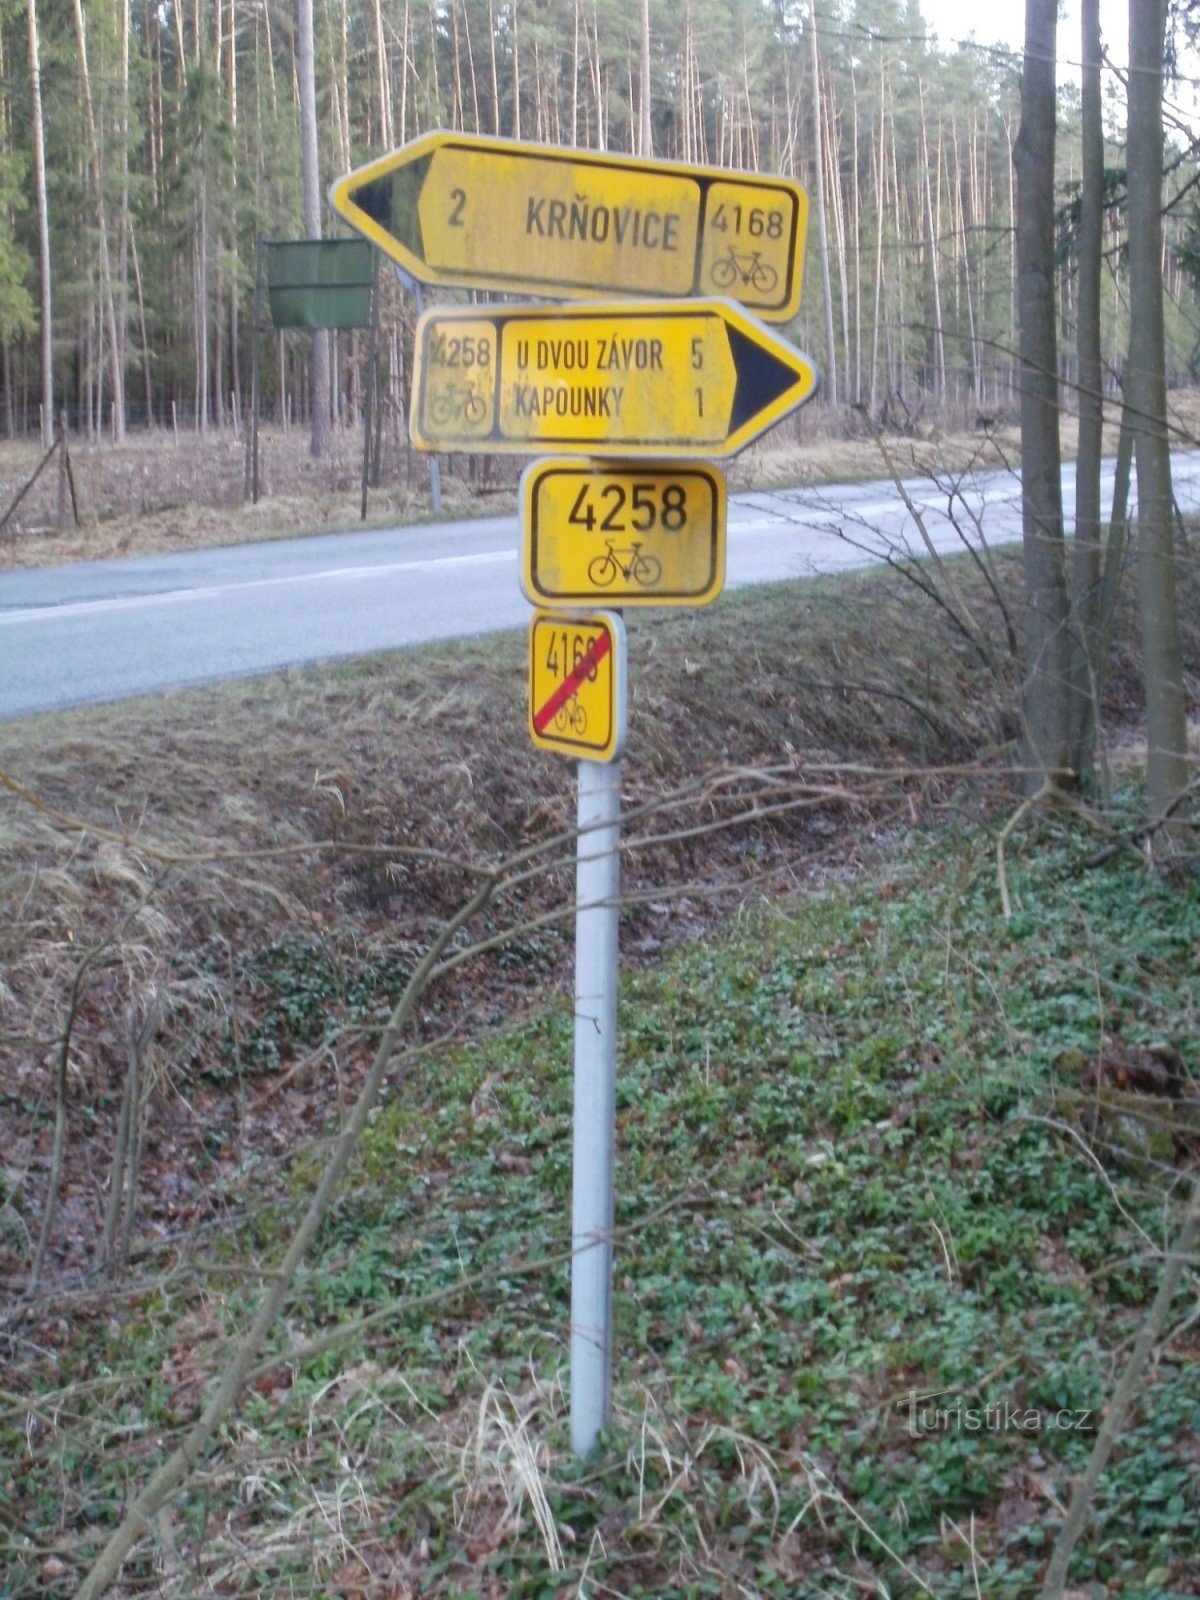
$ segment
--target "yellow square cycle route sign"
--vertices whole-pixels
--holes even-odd
[[[533,617],[529,633],[529,728],[534,745],[579,759],[608,762],[620,756],[626,737],[626,645],[624,625],[618,614],[602,612],[585,615],[538,612]]]
[[[701,606],[717,598],[724,585],[727,496],[725,476],[714,467],[650,463],[644,469],[615,463],[547,458],[531,464],[522,477],[520,494],[523,547],[521,581],[524,594],[536,605],[608,603],[624,606]]]

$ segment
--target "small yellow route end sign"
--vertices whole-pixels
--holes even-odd
[[[535,746],[579,759],[603,762],[615,761],[623,751],[626,734],[626,638],[621,616],[607,612],[580,614],[536,612],[531,622],[529,634],[529,730]]]
[[[533,604],[552,607],[601,601],[626,606],[702,606],[714,600],[724,587],[727,492],[724,475],[714,467],[651,463],[644,469],[593,461],[548,459],[537,461],[523,473],[520,492],[523,539],[521,581],[524,594]]]
[[[612,293],[659,297],[729,295],[769,322],[787,322],[799,310],[808,209],[806,192],[792,179],[439,130],[428,134],[336,180],[328,194],[333,209],[414,277],[426,282],[520,294],[583,297]]]

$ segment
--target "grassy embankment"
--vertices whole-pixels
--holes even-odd
[[[1165,882],[1071,817],[1035,818],[1008,842],[1009,921],[1002,918],[995,840],[1016,802],[994,775],[954,781],[944,773],[1004,726],[1003,709],[961,638],[890,574],[733,597],[707,615],[637,621],[627,803],[655,808],[630,829],[619,1109],[616,1421],[602,1456],[583,1468],[568,1457],[563,1394],[570,1113],[567,874],[559,864],[488,913],[480,937],[522,927],[422,1002],[414,1055],[391,1077],[246,1398],[127,1571],[122,1592],[361,1595],[844,1595],[861,1592],[1030,1595],[1103,1404],[1149,1306],[1197,1142],[1196,982],[1200,911],[1194,882]],[[0,729],[0,767],[40,803],[4,798],[3,1087],[10,1110],[3,1219],[6,1370],[0,1409],[0,1568],[11,1596],[68,1592],[139,1483],[181,1436],[279,1258],[400,986],[480,862],[552,836],[569,821],[569,773],[526,748],[519,639],[480,642]],[[1103,1488],[1075,1573],[1112,1594],[1162,1597],[1194,1593],[1200,1408],[1193,1284],[1181,1297]],[[101,1272],[107,1179],[132,1036],[152,1016],[139,1090],[144,1135],[129,1253]],[[65,1058],[66,1158],[38,1296],[18,1302],[45,1212],[57,1066]],[[1131,695],[1127,657],[1118,656],[1111,714]],[[686,803],[668,801],[696,768],[711,774]]]

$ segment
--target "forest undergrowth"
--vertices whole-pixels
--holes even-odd
[[[0,1084],[7,1126],[0,1198],[0,1593],[72,1594],[149,1476],[186,1437],[265,1293],[372,1064],[389,1012],[455,911],[498,866],[504,889],[443,951],[446,976],[419,996],[336,1196],[250,1367],[247,1387],[138,1537],[113,1593],[373,1596],[982,1594],[1032,1593],[1110,1394],[1150,1311],[1198,1157],[1196,1018],[1200,917],[1195,878],[1149,871],[1121,749],[1138,731],[1135,653],[1126,616],[1106,692],[1106,803],[1026,816],[999,841],[1016,808],[1009,705],[967,638],[893,571],[731,595],[709,613],[630,621],[634,715],[625,771],[615,1425],[594,1462],[571,1462],[564,1413],[569,1148],[571,772],[527,747],[523,640],[492,638],[0,728]],[[1192,1595],[1200,1426],[1194,1272],[1170,1304],[1071,1571],[1081,1593]],[[986,615],[993,592],[966,568],[960,582]],[[1016,560],[997,557],[1006,592],[1015,594]]]

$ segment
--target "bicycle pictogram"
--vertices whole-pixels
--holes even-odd
[[[477,425],[485,419],[487,412],[486,402],[473,381],[463,385],[449,383],[445,389],[433,396],[430,403],[430,416],[433,423],[441,425],[461,419],[470,425]]]
[[[581,738],[586,733],[587,725],[586,711],[579,703],[577,696],[573,696],[556,712],[554,720],[556,730],[564,734],[568,729]]]
[[[604,553],[593,558],[588,567],[588,580],[599,587],[609,587],[619,575],[627,582],[632,582],[644,588],[652,588],[662,576],[661,564],[656,557],[642,553],[642,543],[634,542],[629,548],[616,548],[611,540],[606,540]]]
[[[710,268],[710,278],[714,287],[723,290],[735,287],[751,288],[761,295],[767,295],[775,289],[779,278],[775,269],[762,259],[762,251],[756,250],[745,253],[737,253],[730,244],[727,255],[716,260]]]

